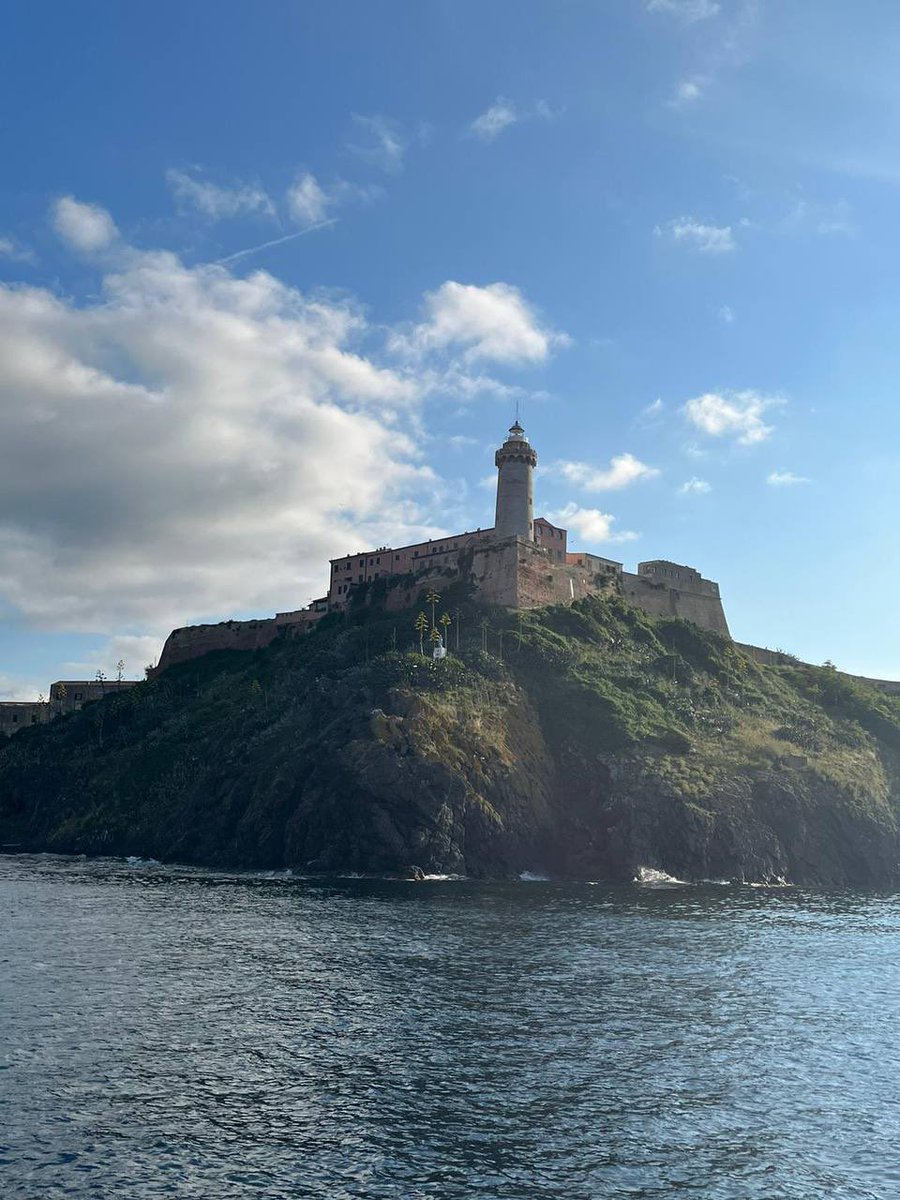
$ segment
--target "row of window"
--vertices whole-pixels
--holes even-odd
[[[438,553],[444,553],[458,549],[458,543],[453,543],[453,546],[434,546],[427,552],[431,554]],[[333,564],[333,572],[344,571],[350,571],[353,567],[353,563],[350,559],[341,564]],[[381,561],[380,555],[369,558],[368,563],[369,566],[380,565]],[[358,560],[358,566],[361,568],[365,567],[366,563],[365,557]],[[400,561],[403,556],[399,553],[394,553],[394,562]],[[420,550],[415,550],[413,554],[414,559],[420,556]]]

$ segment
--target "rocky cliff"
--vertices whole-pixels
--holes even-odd
[[[419,654],[413,613],[362,612],[349,620],[329,618],[305,639],[279,639],[265,649],[216,653],[167,670],[158,678],[0,743],[0,843],[25,849],[147,856],[220,866],[385,873],[410,870],[504,877],[526,870],[590,878],[630,879],[641,865],[686,878],[777,879],[817,885],[893,885],[900,881],[900,700],[825,668],[759,665],[729,641],[679,620],[654,620],[612,594],[518,615],[463,607],[448,659],[436,664]]]

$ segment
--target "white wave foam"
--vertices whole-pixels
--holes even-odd
[[[425,874],[422,881],[435,881],[439,882],[448,881],[462,881],[467,878],[463,875],[452,873],[448,874]]]
[[[633,882],[645,885],[656,886],[687,885],[688,881],[682,880],[661,870],[647,867],[638,867]]]
[[[134,867],[141,867],[156,866],[160,865],[160,861],[150,858],[143,858],[139,856],[128,856],[125,861],[127,865]]]
[[[549,882],[549,876],[543,874],[526,871],[522,871],[518,877],[520,881],[529,882]]]

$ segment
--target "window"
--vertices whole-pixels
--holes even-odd
[[[375,562],[376,564],[380,564],[380,556],[378,557],[376,557]]]
[[[401,556],[399,555],[401,554],[395,554],[395,561],[399,561]]]
[[[358,582],[362,583],[364,578],[363,574],[359,574],[358,577]]]
[[[12,717],[12,722],[14,723],[18,723],[18,714],[13,714]]]
[[[74,700],[76,701],[80,701],[83,697],[83,693],[79,692],[75,692],[74,696]]]

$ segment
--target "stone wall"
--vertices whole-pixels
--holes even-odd
[[[235,621],[184,627],[172,631],[166,641],[156,671],[161,671],[179,663],[191,660],[213,651],[222,649],[253,650],[269,645],[279,633],[279,627],[274,617],[260,620]]]
[[[11,735],[28,726],[46,722],[50,716],[49,707],[46,703],[38,701],[5,701],[0,703],[0,732]]]
[[[701,578],[697,591],[690,583],[681,587],[668,586],[654,577],[623,572],[621,577],[623,593],[628,600],[652,616],[659,618],[678,618],[690,621],[704,628],[731,637],[717,586]]]

